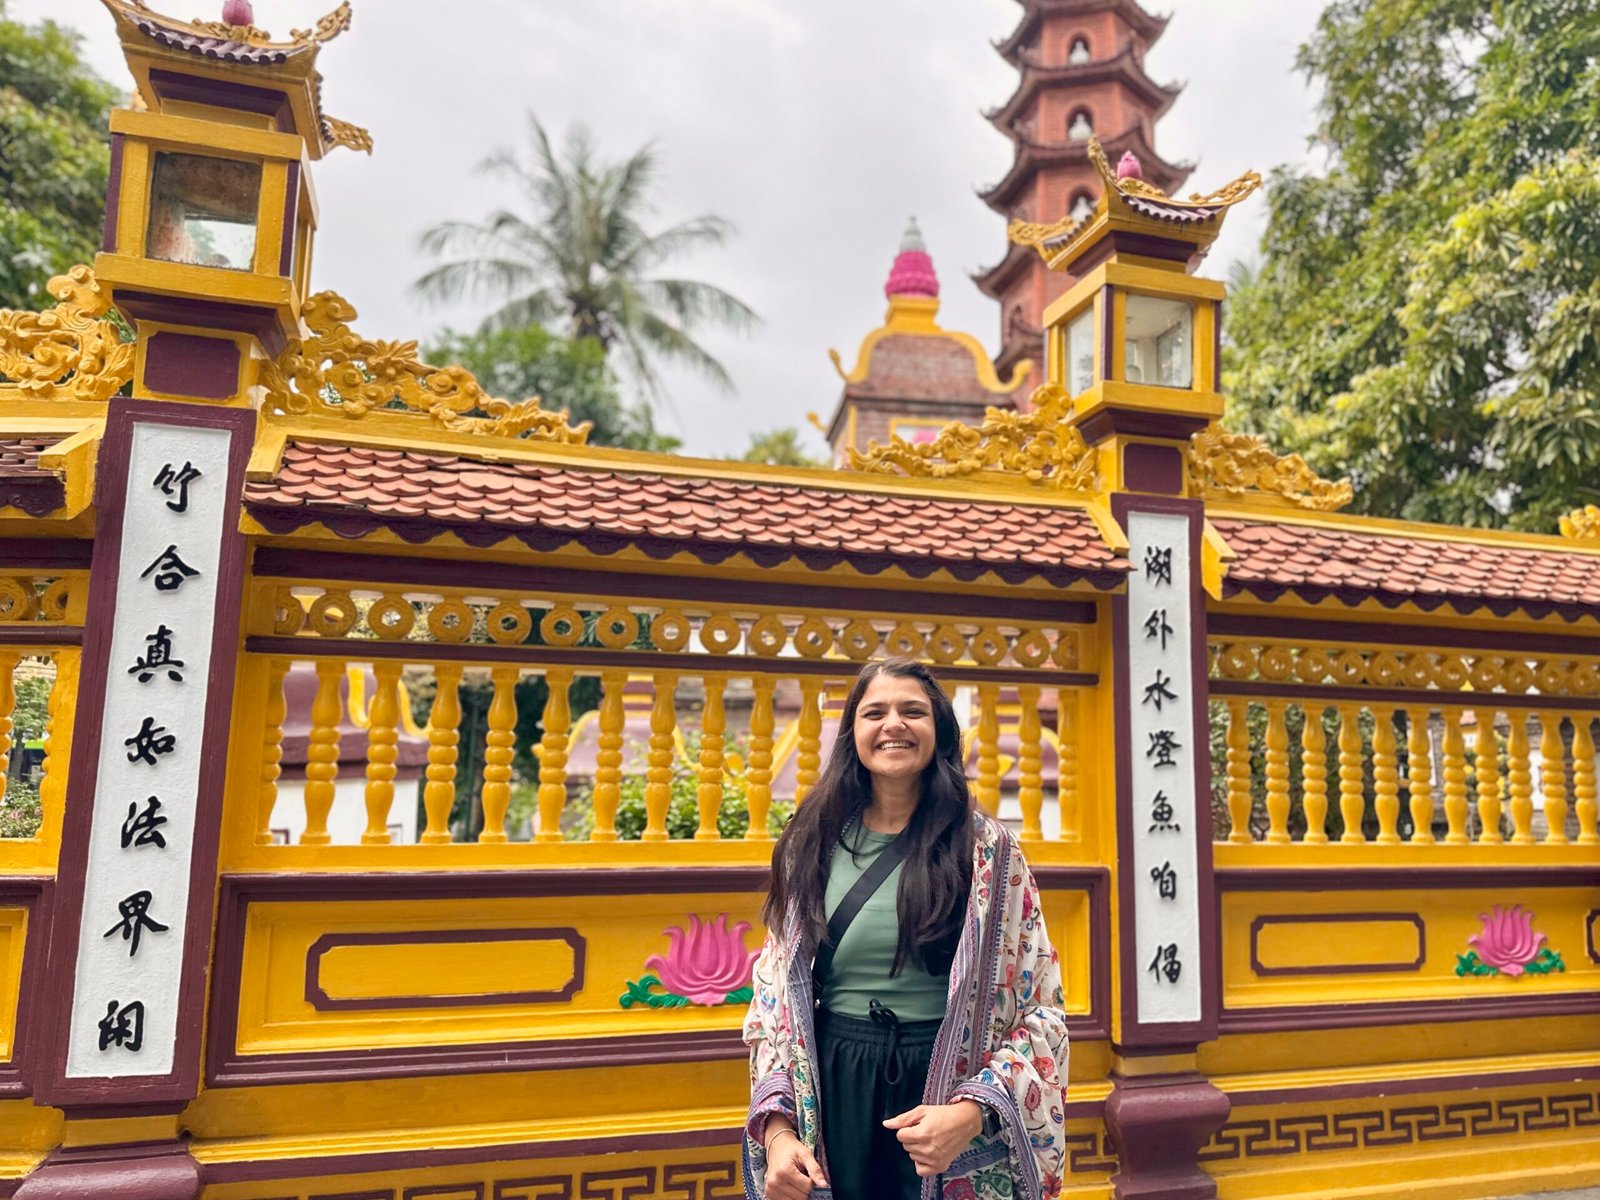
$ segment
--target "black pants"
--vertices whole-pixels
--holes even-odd
[[[862,1020],[817,1010],[822,1132],[828,1178],[836,1200],[917,1200],[921,1184],[911,1160],[896,1138],[896,1131],[883,1128],[882,1122],[921,1104],[939,1021],[899,1022],[888,1009],[876,1007],[874,1020]]]

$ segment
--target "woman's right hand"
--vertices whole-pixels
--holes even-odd
[[[768,1200],[807,1200],[814,1186],[827,1186],[827,1182],[815,1157],[802,1141],[786,1119],[775,1115],[769,1122],[766,1130],[767,1146],[766,1193]]]

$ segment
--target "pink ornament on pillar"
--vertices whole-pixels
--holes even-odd
[[[1142,180],[1142,164],[1136,155],[1127,150],[1122,156],[1117,166],[1116,173],[1116,178],[1120,180],[1129,178]]]
[[[885,286],[885,296],[920,296],[937,299],[939,292],[939,283],[915,219],[911,218]]]
[[[243,27],[253,25],[253,11],[250,0],[225,0],[222,11],[222,20],[224,24],[234,27]]]

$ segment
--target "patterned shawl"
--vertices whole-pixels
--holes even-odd
[[[973,880],[964,929],[952,967],[946,1012],[933,1051],[923,1103],[943,1105],[965,1097],[979,1101],[998,1117],[999,1132],[976,1137],[938,1180],[924,1180],[922,1200],[1054,1200],[1060,1191],[1064,1156],[1064,1111],[1068,1045],[1059,962],[1045,931],[1037,887],[1012,835],[997,820],[978,815]],[[827,1170],[826,1148],[821,1145],[811,965],[799,955],[799,926],[791,914],[781,935],[770,932],[753,971],[753,997],[742,1035],[751,1050],[752,1094],[744,1139],[744,1174],[747,1200],[764,1200],[766,1157],[760,1139],[767,1114],[784,1112]],[[830,1189],[816,1188],[812,1200],[831,1200]]]

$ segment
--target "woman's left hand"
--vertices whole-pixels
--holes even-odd
[[[919,1176],[930,1177],[945,1171],[960,1152],[983,1130],[983,1107],[975,1100],[963,1099],[947,1105],[921,1105],[885,1121],[883,1126],[897,1131],[897,1138],[912,1159]]]

